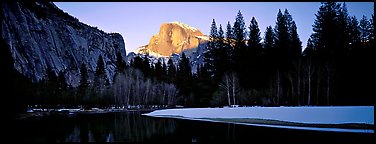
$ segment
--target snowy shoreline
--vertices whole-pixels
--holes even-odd
[[[157,110],[150,113],[142,114],[148,116],[155,117],[176,118],[194,120],[209,121],[214,122],[231,123],[247,125],[272,127],[296,129],[313,130],[326,131],[347,132],[370,133],[374,133],[373,129],[341,128],[335,128],[336,125],[352,124],[367,125],[367,126],[374,125],[374,106],[328,106],[324,107],[249,107],[227,108],[193,108],[173,109]],[[265,120],[265,123],[239,122],[233,119],[241,120],[250,119],[260,119]],[[278,124],[267,122],[267,120],[272,120],[290,123],[297,123],[302,125],[296,126],[287,124],[279,123]],[[322,127],[312,127],[312,124],[323,124],[332,125],[328,128]]]

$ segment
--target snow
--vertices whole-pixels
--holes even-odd
[[[202,35],[204,36],[196,36],[196,38],[197,38],[208,41],[210,40],[210,37],[208,36]]]
[[[325,107],[248,107],[226,108],[191,108],[171,109],[159,110],[148,113],[143,115],[155,117],[171,117],[188,119],[197,120],[202,120],[206,118],[251,118],[264,119],[285,121],[292,122],[311,124],[342,124],[349,123],[370,124],[374,125],[374,106],[329,106]],[[274,125],[252,124],[246,124],[248,125],[278,127],[284,128],[307,129],[315,130],[336,131],[361,132],[369,132],[373,133],[373,130],[365,130],[329,128],[298,127],[292,126],[278,126]]]
[[[323,131],[340,132],[347,132],[364,133],[374,133],[374,130],[366,129],[351,129],[335,128],[331,128],[313,127],[306,127],[290,126],[276,125],[258,124],[247,123],[237,122],[228,122],[212,120],[208,119],[193,118],[175,117],[181,119],[193,120],[206,121],[211,122],[226,123],[239,124],[243,125],[258,126],[264,127],[281,128],[293,129],[304,130],[308,130]],[[156,117],[160,117],[162,116],[158,116]]]
[[[175,24],[176,24],[185,29],[188,29],[192,31],[198,31],[198,29],[190,26],[186,24],[179,22],[175,21],[173,22],[169,22]]]

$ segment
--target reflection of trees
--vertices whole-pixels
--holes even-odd
[[[72,129],[71,133],[66,135],[65,141],[76,141],[86,142],[90,141],[101,142],[111,141],[126,142],[144,142],[149,140],[154,137],[164,136],[171,134],[175,131],[176,127],[176,123],[174,120],[170,119],[151,118],[149,117],[143,116],[139,113],[134,113],[131,112],[127,113],[113,113],[94,115],[83,115],[77,117],[78,121],[77,125]]]

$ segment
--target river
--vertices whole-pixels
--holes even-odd
[[[144,116],[139,112],[115,112],[113,113],[89,114],[78,114],[73,116],[61,115],[55,115],[39,118],[30,118],[15,121],[13,137],[18,137],[13,142],[102,142],[114,142],[171,143],[190,143],[194,142],[201,143],[270,143],[274,142],[287,143],[374,143],[374,134],[360,133],[330,132],[303,130],[298,130],[278,128],[272,128],[222,123],[186,120],[167,118],[155,118]]]

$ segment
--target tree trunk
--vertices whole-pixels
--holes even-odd
[[[236,105],[235,96],[236,96],[235,93],[236,84],[235,81],[235,76],[236,75],[232,74],[232,81],[233,87],[232,85],[233,99],[233,104]]]
[[[280,105],[280,79],[279,70],[277,70],[277,104]]]
[[[231,106],[230,95],[230,91],[229,78],[228,76],[224,76],[226,77],[227,90],[228,102],[229,106]]]
[[[319,100],[320,88],[319,90],[320,86],[320,81],[321,77],[320,79],[320,74],[317,74],[317,80],[316,93],[316,105],[318,105]]]
[[[327,105],[330,105],[330,100],[329,102],[330,98],[330,72],[328,71],[327,85]]]
[[[309,67],[308,74],[308,105],[310,105],[311,97],[311,72]]]

